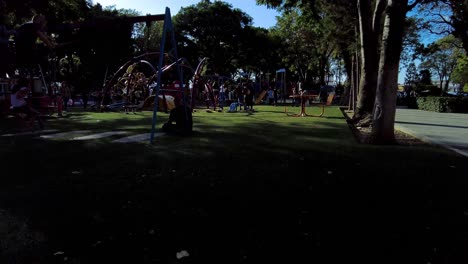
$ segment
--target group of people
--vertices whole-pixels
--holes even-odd
[[[29,80],[24,77],[20,77],[12,87],[10,97],[11,111],[16,114],[25,114],[24,118],[33,119],[37,119],[41,127],[43,126],[40,118],[40,114],[39,110],[35,109],[27,99],[30,93]],[[56,103],[58,116],[62,116],[62,112],[67,111],[68,100],[70,100],[73,87],[65,81],[61,83],[60,87],[52,87],[53,91],[54,101],[55,105]]]
[[[213,104],[214,104],[215,108],[219,107],[220,111],[223,111],[225,102],[226,100],[227,87],[228,85],[227,81],[218,82],[216,81],[212,81],[210,85],[211,85],[213,92],[213,98],[210,97],[209,90],[206,90],[208,89],[203,90],[203,95],[205,99],[206,107],[209,108],[211,101],[214,100]]]
[[[239,107],[241,111],[242,110],[242,106],[244,106],[244,111],[249,111],[247,110],[253,111],[255,89],[254,88],[253,82],[250,80],[239,83],[236,89],[236,93],[238,98]]]
[[[244,80],[234,84],[228,81],[223,81],[218,84],[218,81],[210,81],[213,92],[211,95],[208,89],[202,90],[198,99],[204,101],[207,109],[211,106],[218,107],[222,111],[227,101],[234,103],[237,110],[254,111],[253,107],[256,99],[260,101],[264,98],[267,105],[277,106],[280,95],[279,90],[275,81],[260,83],[255,84],[252,80]],[[299,93],[298,88],[294,91],[290,93]]]
[[[255,89],[253,84],[251,80],[239,82],[236,86],[230,86],[228,81],[222,81],[218,83],[218,81],[211,81],[212,94],[211,95],[209,89],[202,90],[200,98],[205,101],[206,106],[207,110],[212,104],[216,110],[217,106],[221,112],[223,110],[227,100],[232,101],[236,101],[241,111],[243,107],[245,111],[246,110],[253,110],[254,99]]]
[[[53,85],[52,90],[53,98],[55,103],[57,107],[57,112],[60,117],[64,114],[61,113],[68,111],[68,107],[73,100],[72,97],[73,86],[71,86],[67,81],[63,81],[58,85]]]

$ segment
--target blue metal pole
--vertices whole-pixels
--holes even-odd
[[[188,116],[186,101],[186,95],[185,91],[187,88],[184,83],[183,80],[183,73],[181,70],[180,64],[178,58],[177,45],[175,37],[175,33],[174,33],[171,20],[169,20],[170,25],[170,29],[172,33],[172,43],[174,51],[174,55],[176,59],[176,63],[177,71],[178,76],[181,87],[180,86],[181,90],[180,92],[182,92],[184,109],[185,111],[186,119],[187,123],[189,119]]]
[[[163,29],[162,38],[160,46],[160,54],[158,66],[158,75],[156,91],[155,96],[155,100],[153,112],[152,128],[151,130],[150,141],[151,145],[154,141],[154,137],[155,129],[157,118],[158,105],[159,97],[159,92],[161,88],[162,68],[164,56],[164,47],[166,39],[166,35],[169,27],[171,18],[170,15],[170,11],[168,7],[166,7],[165,13],[165,17]]]

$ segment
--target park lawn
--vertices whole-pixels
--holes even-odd
[[[329,106],[322,118],[298,118],[285,116],[284,107],[256,106],[256,112],[218,113],[199,109],[194,114],[194,132],[191,137],[157,136],[153,145],[147,142],[126,144],[110,143],[116,137],[85,141],[47,140],[31,136],[0,137],[0,158],[2,166],[0,181],[0,237],[6,237],[0,244],[0,264],[16,258],[26,263],[61,263],[65,260],[72,263],[185,263],[267,263],[275,261],[286,263],[333,263],[353,259],[378,263],[425,262],[448,258],[456,260],[465,257],[468,238],[466,180],[467,160],[449,151],[429,145],[407,146],[378,146],[357,144],[339,108]],[[98,113],[74,111],[65,118],[48,120],[47,128],[61,131],[88,130],[95,132],[126,131],[130,134],[150,133],[152,112],[126,115],[122,113]],[[158,113],[157,130],[167,120],[168,114]],[[191,255],[178,261],[176,253],[186,250]],[[299,110],[289,107],[288,112]]]

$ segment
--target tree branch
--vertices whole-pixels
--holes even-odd
[[[387,3],[387,0],[377,0],[373,15],[373,23],[372,27],[374,32],[377,34],[379,34],[381,23],[381,19]]]
[[[449,30],[435,31],[431,30],[433,29],[427,28],[427,29],[431,34],[442,35],[448,35],[453,33]]]
[[[445,19],[443,15],[439,14],[435,14],[440,17],[443,22],[453,27],[453,26],[452,22],[449,21]]]

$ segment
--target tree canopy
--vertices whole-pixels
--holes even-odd
[[[427,49],[422,62],[420,66],[422,69],[426,69],[432,72],[433,76],[437,76],[439,79],[439,86],[442,93],[447,93],[450,80],[451,80],[452,73],[457,65],[458,60],[462,58],[462,52],[460,48],[460,41],[450,34],[449,36],[443,38],[430,45]]]
[[[277,59],[276,52],[278,41],[275,41],[273,36],[265,29],[257,28],[252,26],[252,18],[244,12],[238,9],[234,8],[230,4],[220,1],[201,0],[198,4],[182,8],[174,18],[174,26],[178,36],[179,47],[183,55],[188,57],[190,61],[196,62],[200,58],[209,57],[210,72],[230,76],[239,69],[246,71],[266,72],[275,68]]]

